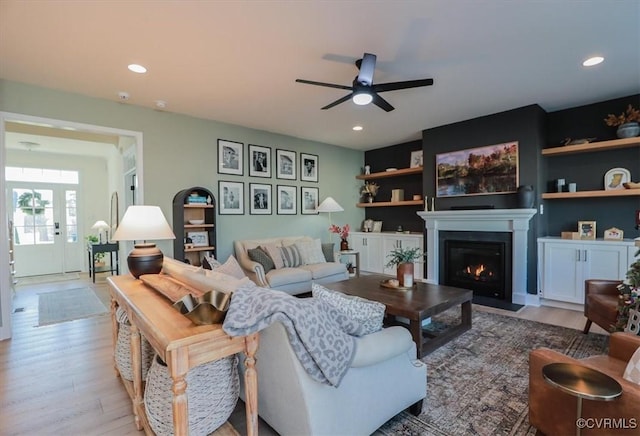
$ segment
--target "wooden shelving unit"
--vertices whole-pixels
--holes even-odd
[[[619,190],[605,190],[587,191],[571,192],[549,193],[542,193],[542,199],[559,199],[582,198],[609,197],[617,197],[640,196],[640,189],[623,189]]]
[[[640,147],[640,137],[634,137],[632,138],[628,138],[605,141],[595,142],[584,144],[547,148],[542,150],[542,156],[552,156],[601,151],[616,149],[635,147]]]
[[[392,171],[387,171],[368,174],[357,175],[355,179],[364,180],[369,180],[385,178],[416,174],[421,174],[423,170],[423,167],[416,167],[414,168],[408,168],[400,169]]]
[[[193,265],[201,265],[203,253],[208,252],[215,256],[216,254],[216,216],[215,209],[216,201],[212,192],[202,187],[193,187],[179,192],[174,196],[173,203],[173,228],[176,238],[174,241],[174,258],[178,260],[185,261]],[[200,232],[207,232],[208,245],[185,248],[185,240],[189,232]],[[211,203],[189,203],[188,197],[193,193],[197,193],[200,196],[211,199]],[[203,224],[190,224],[189,220],[203,220]]]
[[[383,202],[361,203],[357,203],[357,207],[361,208],[378,207],[384,207],[407,206],[419,206],[424,205],[424,200],[406,200],[408,201],[390,202]]]

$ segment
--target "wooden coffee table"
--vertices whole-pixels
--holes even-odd
[[[351,295],[357,296],[382,303],[386,306],[386,323],[391,324],[403,325],[409,329],[417,346],[417,357],[421,358],[471,328],[471,311],[472,291],[448,286],[430,284],[419,282],[410,290],[401,290],[391,289],[380,286],[381,281],[391,277],[372,274],[330,284],[329,288]],[[441,332],[431,332],[422,328],[422,321],[457,305],[461,306],[461,321],[458,325],[452,326]],[[397,316],[409,319],[409,325],[398,320]]]

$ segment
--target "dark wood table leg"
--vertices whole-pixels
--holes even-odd
[[[470,328],[471,328],[472,322],[472,305],[471,301],[467,301],[461,304],[461,325],[466,327],[465,331],[466,330]]]
[[[422,357],[423,343],[422,328],[422,324],[421,320],[410,320],[409,329],[413,338],[413,339],[416,344],[417,357],[418,359]]]

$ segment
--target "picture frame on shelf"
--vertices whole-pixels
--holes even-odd
[[[295,186],[281,185],[277,185],[276,189],[277,193],[277,214],[282,215],[297,215],[297,189]]]
[[[319,189],[314,187],[301,187],[301,214],[312,215],[310,214],[316,215],[318,214],[317,207],[318,207]]]
[[[280,179],[291,180],[296,180],[297,176],[297,167],[296,152],[287,150],[276,149],[276,178]]]
[[[271,178],[272,174],[272,170],[271,147],[249,144],[249,176],[267,178]]]
[[[604,180],[604,190],[624,190],[625,188],[623,184],[626,183],[631,182],[631,178],[630,171],[624,168],[612,168],[605,173]]]
[[[244,215],[244,182],[219,181],[219,215]]]
[[[250,191],[249,195],[250,203],[250,215],[268,215],[272,214],[272,186],[268,184],[258,184],[250,183],[249,187]]]
[[[244,144],[238,142],[221,139],[218,139],[218,173],[220,174],[243,175],[243,150]]]
[[[382,230],[383,221],[374,221],[373,223],[372,232],[377,233],[381,232]]]
[[[596,240],[596,221],[578,221],[578,231],[580,239],[587,240]]]
[[[417,150],[411,152],[410,164],[410,168],[415,168],[424,166],[423,165],[423,150]]]
[[[319,160],[318,156],[316,155],[304,153],[300,153],[301,172],[300,177],[300,181],[318,182]]]
[[[616,240],[623,241],[624,231],[615,227],[611,227],[613,228],[606,229],[604,232],[604,239],[607,240]]]
[[[193,247],[205,247],[209,245],[208,232],[204,231],[197,231],[193,232],[187,232],[187,237],[192,241],[191,243]]]

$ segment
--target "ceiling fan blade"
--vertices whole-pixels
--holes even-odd
[[[323,110],[329,109],[340,104],[345,102],[352,98],[353,94],[354,93],[351,93],[321,108]]]
[[[376,92],[383,92],[417,87],[430,86],[434,83],[433,79],[429,78],[430,79],[425,79],[406,81],[396,82],[392,82],[372,85],[372,89]]]
[[[328,87],[332,88],[348,90],[352,90],[352,87],[348,86],[335,84],[320,82],[313,81],[301,79],[296,79],[296,82],[301,83],[319,86]]]
[[[357,78],[357,82],[362,85],[366,85],[370,86],[373,82],[373,78],[376,62],[376,55],[368,53],[364,53],[362,60],[359,63],[359,73]]]
[[[374,93],[372,103],[379,107],[387,112],[393,111],[394,109],[395,108],[384,99],[377,94]]]

